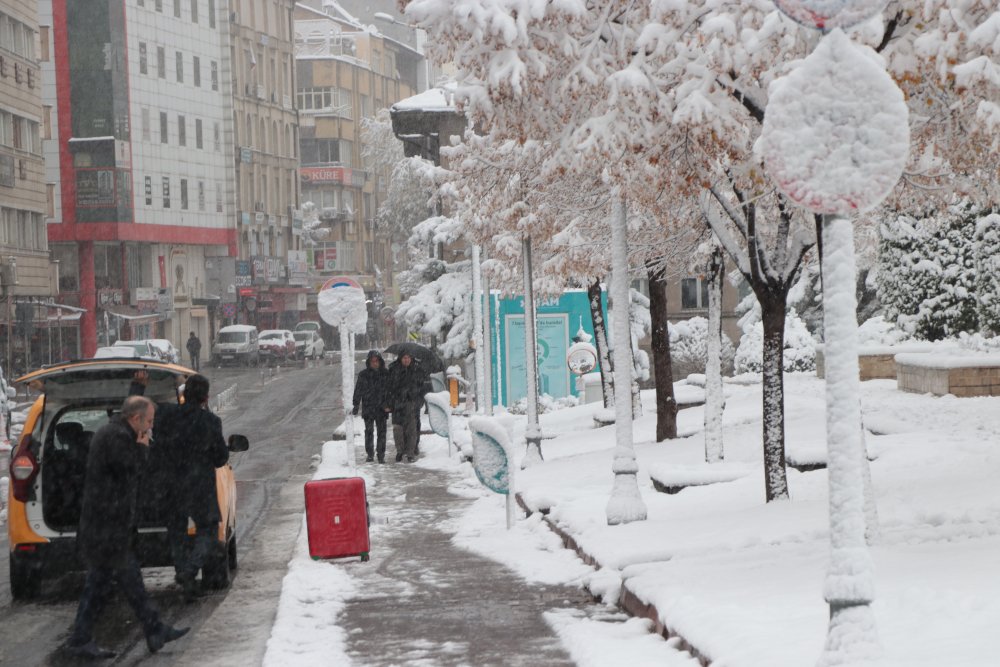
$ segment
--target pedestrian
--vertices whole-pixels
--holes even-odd
[[[155,410],[154,404],[142,396],[130,396],[124,402],[119,415],[113,417],[95,433],[88,453],[84,491],[77,537],[78,550],[88,568],[72,632],[66,644],[67,651],[75,656],[93,659],[113,658],[115,653],[96,644],[93,635],[94,626],[112,590],[117,587],[121,591],[141,623],[149,651],[154,654],[166,643],[176,640],[188,632],[189,628],[174,628],[162,622],[145,589],[140,568],[132,548],[133,538],[137,528],[137,496],[139,480],[147,456]]]
[[[165,506],[170,508],[167,536],[174,564],[176,582],[181,585],[186,603],[198,598],[196,578],[218,539],[218,530],[221,519],[216,488],[216,469],[228,463],[229,451],[223,433],[221,419],[209,410],[210,382],[204,375],[194,374],[186,379],[183,392],[184,404],[159,403],[153,430],[158,474],[156,481]],[[131,393],[142,393],[149,375],[141,370],[136,374]],[[195,531],[190,550],[186,549],[189,522],[194,523]]]
[[[423,397],[423,375],[418,368],[411,353],[404,352],[389,367],[389,387],[392,410],[393,431],[396,450],[396,462],[402,461],[405,457],[407,462],[414,462],[417,454],[417,440],[419,432],[419,412]]]
[[[357,415],[360,407],[365,426],[365,440],[366,462],[373,462],[376,454],[379,463],[384,463],[386,444],[386,432],[388,416],[391,409],[389,402],[388,387],[389,374],[381,354],[376,350],[370,350],[367,355],[364,369],[357,376],[353,398],[352,414]],[[377,428],[377,450],[374,446],[374,432]]]
[[[190,357],[192,370],[193,369],[200,372],[200,359],[201,343],[200,339],[196,336],[195,332],[191,331],[188,339],[186,343],[186,347]]]

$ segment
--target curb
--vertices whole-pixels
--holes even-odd
[[[688,652],[704,667],[709,667],[712,663],[703,653],[689,643],[685,638],[662,623],[658,609],[652,604],[641,601],[635,593],[628,589],[627,584],[623,582],[617,605],[630,616],[648,619],[654,624],[655,631],[665,639],[675,639],[679,641],[679,648]],[[572,550],[587,564],[596,568],[604,567],[597,559],[583,549],[573,536],[556,524],[553,520],[548,517],[548,510],[539,510],[546,526],[562,540],[565,547]],[[520,493],[516,493],[515,498],[517,503],[528,517],[535,512],[527,504]]]

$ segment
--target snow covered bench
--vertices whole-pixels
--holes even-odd
[[[786,465],[800,472],[809,472],[827,468],[827,449],[825,443],[816,443],[809,445],[802,445],[786,450],[785,459]],[[869,461],[874,461],[877,457],[869,449],[868,456]]]
[[[648,472],[655,489],[660,492],[670,494],[675,494],[688,487],[698,486],[735,481],[749,474],[751,469],[744,464],[710,463],[696,465],[684,465],[662,464],[650,466]]]
[[[897,367],[897,386],[900,391],[941,395],[951,394],[958,397],[989,396],[1000,396],[1000,354],[898,354],[895,359]]]
[[[895,355],[903,353],[923,353],[931,351],[933,347],[932,343],[919,342],[899,345],[861,345],[858,350],[859,376],[861,381],[876,379],[897,379],[897,374]],[[817,345],[815,361],[816,365],[816,374],[818,378],[825,378],[825,358],[823,345]]]

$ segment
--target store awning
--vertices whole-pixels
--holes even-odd
[[[151,322],[163,320],[164,316],[160,313],[142,312],[131,306],[117,305],[113,306],[109,305],[104,308],[105,311],[117,317],[130,321],[147,321]]]

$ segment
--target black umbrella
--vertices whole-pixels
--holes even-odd
[[[404,354],[409,354],[425,368],[427,372],[439,372],[444,370],[444,365],[442,361],[434,351],[422,345],[411,342],[393,343],[385,349],[385,353],[394,354],[398,357]]]

